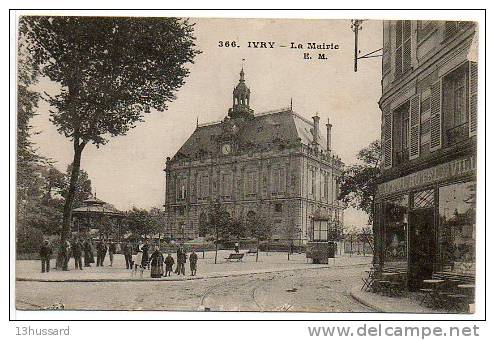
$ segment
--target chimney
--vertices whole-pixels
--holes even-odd
[[[316,113],[315,116],[312,117],[313,121],[313,142],[314,144],[318,144],[319,123],[320,116],[319,118],[318,113]]]
[[[327,129],[327,151],[330,152],[331,152],[331,133],[332,123],[331,125],[328,118],[328,121],[326,125]]]

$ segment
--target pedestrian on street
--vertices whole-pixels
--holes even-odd
[[[149,265],[149,259],[150,261],[149,253],[150,247],[147,238],[141,248],[142,254],[142,262],[141,264],[143,268],[150,268]]]
[[[44,240],[44,241],[41,246],[40,249],[39,253],[41,261],[41,271],[42,273],[49,272],[50,270],[50,259],[53,253],[52,247],[51,246],[48,240]]]
[[[104,258],[106,254],[107,249],[105,244],[103,240],[100,240],[97,244],[97,267],[99,266],[103,266]]]
[[[133,262],[132,260],[133,266],[134,268],[131,276],[134,276],[138,271],[139,269],[141,279],[143,276],[144,268],[142,264],[142,256],[143,254],[140,248],[138,247],[136,254],[133,254]]]
[[[133,253],[133,248],[131,243],[126,241],[125,243],[124,241],[123,248],[122,246],[124,257],[125,257],[126,269],[133,269],[132,257]]]
[[[191,276],[195,276],[196,275],[197,267],[198,256],[194,250],[193,248],[193,250],[190,256],[189,255],[190,268],[191,272]]]
[[[177,263],[175,271],[176,274],[180,275],[180,259],[182,258],[182,254],[181,256],[183,250],[182,246],[179,246],[177,249],[176,253]]]
[[[149,261],[151,266],[151,278],[159,278],[164,275],[163,266],[164,258],[162,253],[160,252],[159,247],[160,246],[155,246],[154,251],[151,256]]]
[[[179,268],[178,272],[179,276],[181,274],[185,276],[185,264],[187,261],[187,256],[185,251],[182,247],[180,254],[180,258],[178,258],[178,262]]]
[[[91,263],[94,263],[94,255],[92,245],[90,240],[88,239],[86,239],[83,245],[84,253],[84,266],[87,267],[91,267]]]
[[[234,246],[234,249],[235,253],[239,253],[239,244],[237,241]]]
[[[80,239],[76,238],[72,245],[72,252],[75,262],[75,269],[79,269],[82,270],[82,254],[83,246],[79,240]]]
[[[172,269],[175,262],[173,258],[169,252],[167,256],[165,259],[165,277],[166,277],[168,273],[168,277],[169,276],[171,275]]]
[[[117,249],[116,248],[116,244],[114,242],[110,242],[108,248],[108,252],[110,261],[110,265],[108,266],[113,266],[114,254],[115,254]]]
[[[61,269],[64,271],[69,271],[68,267],[68,263],[71,255],[71,247],[70,243],[68,240],[61,242],[59,249],[60,253],[60,259],[62,267]]]

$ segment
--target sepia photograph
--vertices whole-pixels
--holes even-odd
[[[17,311],[109,311],[339,313],[472,314],[480,311],[479,285],[485,269],[477,260],[485,257],[484,249],[477,249],[477,239],[485,233],[485,220],[477,212],[477,176],[478,118],[478,77],[479,23],[468,19],[456,20],[425,20],[409,11],[401,17],[325,19],[204,17],[131,15],[39,14],[32,12],[15,16],[15,127],[15,231],[15,245],[12,249],[15,303]]]

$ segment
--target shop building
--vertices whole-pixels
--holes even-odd
[[[382,111],[382,170],[375,200],[375,222],[376,258],[382,266],[407,270],[408,285],[412,289],[419,287],[424,279],[431,278],[432,274],[455,276],[474,279],[476,256],[476,191],[477,99],[476,24],[471,22],[449,21],[400,21],[384,21],[383,35],[382,94],[379,104]]]

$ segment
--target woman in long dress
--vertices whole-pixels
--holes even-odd
[[[163,267],[164,259],[163,255],[160,251],[158,246],[155,246],[155,249],[150,258],[151,272],[151,278],[159,278],[164,275]]]

